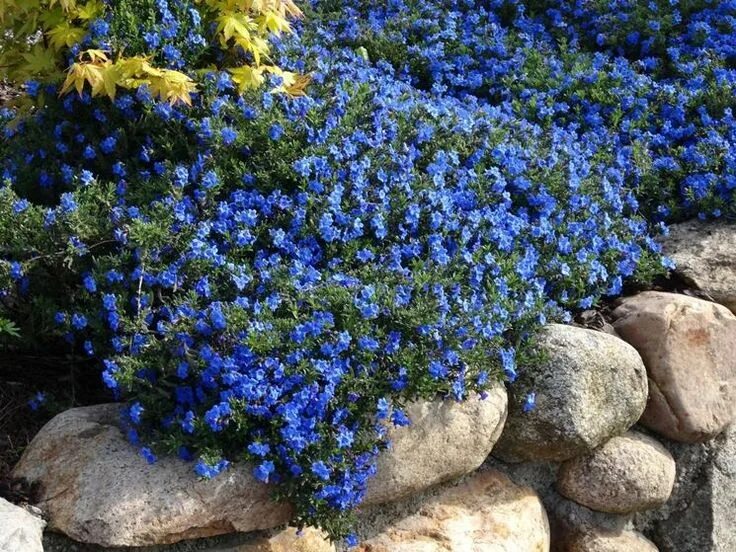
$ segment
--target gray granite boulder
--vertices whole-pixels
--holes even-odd
[[[660,548],[661,552],[736,552],[736,450],[736,426],[731,426],[714,440],[700,444],[689,444],[667,441],[663,443],[674,457],[678,468],[674,489],[670,498],[664,506],[658,509],[636,514],[633,524]]]
[[[43,552],[42,537],[46,523],[39,517],[33,514],[26,509],[12,504],[0,497],[0,552]]]
[[[670,226],[670,236],[663,240],[664,252],[676,262],[675,272],[690,285],[706,294],[714,300],[736,313],[736,223],[710,221],[706,222],[695,220]]]
[[[622,436],[615,437],[589,454],[569,460],[562,465],[558,473],[557,488],[562,495],[591,509],[607,513],[626,514],[655,508],[665,503],[671,494],[675,479],[676,468],[674,460],[667,450],[657,441],[640,433],[630,432]]]
[[[493,454],[507,462],[534,461],[562,461],[589,452],[614,436],[622,434],[638,420],[646,405],[648,389],[645,368],[639,355],[635,349],[617,337],[601,332],[563,325],[551,325],[544,328],[539,335],[536,346],[543,356],[540,365],[520,370],[520,377],[509,389],[509,412],[505,428]],[[524,398],[531,392],[536,393],[536,407],[527,413],[523,410]]]

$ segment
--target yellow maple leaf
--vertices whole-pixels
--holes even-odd
[[[61,88],[60,95],[65,94],[75,88],[79,95],[82,95],[85,85],[89,84],[93,91],[104,88],[102,66],[89,62],[76,62],[69,68],[67,77]]]
[[[104,5],[100,2],[96,0],[90,0],[83,6],[79,7],[75,17],[86,21],[90,21],[96,19],[101,16],[104,12]]]
[[[234,37],[243,40],[247,40],[251,37],[251,32],[257,30],[257,24],[249,17],[245,13],[227,12],[218,17],[218,23],[217,32],[221,34],[225,44]]]
[[[82,28],[73,26],[69,23],[65,21],[51,29],[47,33],[50,45],[57,51],[64,47],[68,48],[82,41],[87,32]]]
[[[196,83],[186,75],[177,71],[171,70],[161,70],[161,76],[151,77],[148,80],[149,88],[153,94],[173,105],[180,102],[192,106],[191,93],[196,90]]]
[[[227,70],[233,75],[233,80],[238,87],[238,89],[241,94],[247,90],[259,87],[265,82],[264,72],[264,68],[260,67],[243,66],[243,67],[234,68]]]
[[[89,49],[82,52],[79,57],[81,59],[85,57],[89,58],[90,61],[95,62],[105,62],[109,60],[107,53],[103,50],[97,49]]]
[[[284,32],[291,32],[291,27],[289,21],[280,14],[273,11],[266,11],[256,19],[260,33],[269,32],[278,35]]]
[[[30,51],[21,55],[26,63],[20,68],[21,72],[27,73],[29,75],[35,75],[47,73],[54,71],[56,67],[56,56],[51,50],[47,49],[41,44],[37,43],[32,47]]]

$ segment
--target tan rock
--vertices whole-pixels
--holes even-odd
[[[658,548],[654,544],[639,533],[634,531],[622,531],[618,532],[602,530],[587,530],[589,531],[579,533],[567,540],[564,550],[567,552],[658,552]]]
[[[127,441],[118,426],[118,405],[101,405],[70,410],[59,415],[46,425],[29,446],[14,472],[14,476],[40,482],[43,490],[40,504],[49,518],[50,528],[81,542],[112,546],[140,546],[162,544],[234,532],[248,532],[273,528],[288,522],[292,514],[291,507],[272,501],[270,488],[254,479],[248,466],[236,466],[210,481],[199,481],[193,471],[193,466],[174,458],[163,458],[149,466]],[[506,412],[506,394],[500,384],[485,401],[418,403],[407,409],[415,424],[409,427],[393,430],[394,448],[384,453],[379,463],[380,475],[370,486],[367,504],[398,498],[476,469],[487,457],[500,431]]]
[[[631,513],[654,508],[665,503],[670,496],[675,482],[676,468],[674,460],[668,451],[657,441],[639,433],[630,432],[622,436],[615,437],[588,455],[576,458],[562,464],[558,472],[557,489],[564,496],[591,509],[602,512],[621,514]]]
[[[238,531],[246,532],[271,528],[286,523],[291,515],[290,507],[271,501],[269,488],[255,480],[246,467],[235,468],[210,481],[199,481],[190,464],[174,458],[163,458],[149,466],[128,442],[118,427],[119,407],[113,404],[68,410],[52,419],[32,441],[14,471],[14,476],[42,482],[41,506],[49,518],[49,529],[61,532],[78,541],[106,546],[138,546],[168,543]]]
[[[462,403],[451,401],[417,402],[407,407],[406,412],[413,424],[408,427],[392,427],[389,431],[391,446],[389,452],[378,459],[378,473],[369,483],[365,504],[370,505],[396,500],[410,495],[434,485],[460,477],[476,470],[486,459],[500,436],[507,414],[507,395],[503,385],[499,384],[488,392],[488,397],[482,400],[475,396]]]
[[[294,528],[287,528],[271,536],[266,536],[259,538],[252,542],[225,549],[218,549],[217,552],[335,552],[335,545],[331,543],[323,532],[313,528],[307,528],[299,532]]]
[[[706,222],[696,220],[670,226],[670,236],[663,240],[664,251],[676,264],[675,272],[693,287],[704,292],[714,300],[736,313],[736,224],[723,222],[710,221]]]
[[[379,535],[360,544],[356,550],[360,552],[544,552],[549,550],[550,544],[549,526],[546,513],[538,496],[529,488],[518,486],[502,473],[492,470],[478,473],[458,485],[447,489],[423,505],[419,512],[398,521]]]
[[[506,462],[537,461],[563,461],[588,452],[614,436],[622,434],[637,422],[644,410],[647,398],[647,380],[645,367],[637,351],[621,339],[605,333],[571,326],[554,324],[545,327],[539,334],[535,347],[544,355],[540,364],[521,368],[518,380],[509,389],[509,414],[501,437],[494,450],[494,455]],[[522,406],[529,392],[536,394],[536,407],[527,413]]]
[[[642,424],[672,439],[685,442],[703,441],[718,435],[736,416],[736,316],[723,306],[687,296],[657,292],[646,292],[626,299],[613,313],[615,319],[614,326],[619,334],[639,351],[647,368],[650,391],[649,402],[641,420]]]

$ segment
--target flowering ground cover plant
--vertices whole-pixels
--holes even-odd
[[[87,82],[80,93],[57,95],[64,82],[27,82],[25,90],[38,107],[22,117],[6,108],[0,145],[0,316],[17,326],[25,343],[60,344],[99,360],[104,381],[117,398],[128,400],[124,419],[130,439],[152,463],[160,453],[192,460],[199,476],[214,477],[235,461],[248,460],[255,476],[296,506],[296,523],[320,525],[336,538],[349,535],[352,510],[360,503],[385,439],[386,424],[410,424],[401,407],[417,397],[463,400],[502,379],[512,382],[527,360],[529,339],[537,327],[620,292],[626,279],[648,279],[668,265],[655,241],[662,220],[688,216],[734,216],[734,51],[736,6],[733,2],[639,3],[412,0],[372,2],[321,0],[307,7],[294,35],[271,36],[271,62],[282,69],[262,72],[263,88],[248,89],[237,72],[200,63],[218,54],[217,26],[190,32],[204,3],[181,0],[126,0],[127,12],[113,10],[90,22],[83,47],[101,51],[116,43],[137,44],[167,70],[178,71],[195,83],[186,101],[165,101],[151,84],[117,89],[114,99],[94,96]],[[308,91],[283,80],[284,72],[312,77]]]

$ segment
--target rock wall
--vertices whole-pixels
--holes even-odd
[[[508,392],[499,385],[484,401],[476,397],[465,403],[423,402],[409,408],[415,425],[393,431],[394,446],[381,460],[379,476],[372,482],[366,504],[359,514],[360,552],[544,552],[548,550],[574,552],[736,552],[736,315],[736,226],[689,224],[674,228],[666,248],[680,264],[680,278],[696,288],[687,295],[652,290],[620,300],[603,332],[581,327],[552,325],[545,328],[537,342],[543,363],[523,371]],[[71,410],[51,421],[31,444],[15,470],[15,475],[42,484],[41,507],[51,529],[89,545],[47,536],[46,551],[97,551],[113,546],[153,546],[152,551],[327,552],[344,549],[310,528],[302,535],[280,527],[289,518],[289,507],[271,502],[267,489],[251,477],[243,465],[210,482],[197,482],[186,464],[169,458],[149,468],[126,443],[116,422],[114,405]],[[13,509],[14,520],[26,520],[30,526],[16,535],[38,535],[40,522]],[[266,529],[239,537],[192,541],[187,539]],[[530,392],[537,398],[533,409],[527,400]]]

